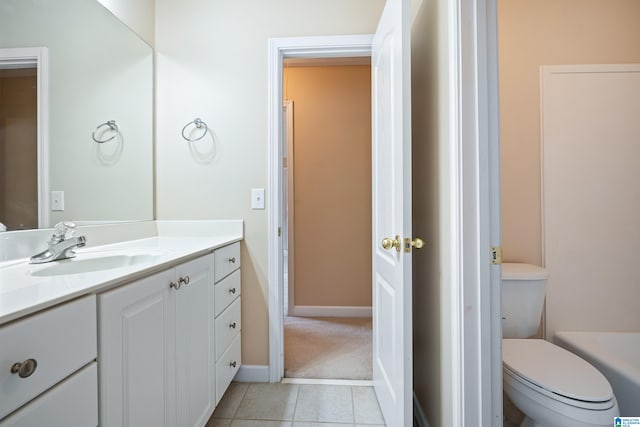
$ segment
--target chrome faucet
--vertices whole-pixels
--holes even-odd
[[[72,258],[76,256],[74,249],[85,246],[87,237],[83,236],[74,237],[75,231],[75,224],[71,222],[60,222],[55,225],[53,235],[48,243],[48,249],[31,257],[29,263],[36,264]]]

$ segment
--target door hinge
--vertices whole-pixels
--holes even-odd
[[[490,262],[493,266],[494,265],[502,264],[502,248],[499,246],[495,246],[490,248]]]
[[[282,233],[281,227],[278,227],[278,231],[277,233],[279,234],[277,234],[279,238],[281,235],[281,231]]]

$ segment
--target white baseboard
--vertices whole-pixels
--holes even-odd
[[[289,314],[290,316],[305,317],[372,317],[372,308],[369,306],[306,306],[296,305]]]
[[[239,382],[251,382],[262,383],[269,382],[269,365],[241,365],[239,369],[234,378],[234,381]]]
[[[413,396],[413,409],[414,418],[416,422],[419,427],[430,427],[428,421],[420,403],[417,398],[414,391]]]

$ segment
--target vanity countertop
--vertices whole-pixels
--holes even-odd
[[[218,248],[242,240],[243,236],[241,231],[221,235],[197,237],[193,236],[157,236],[98,246],[84,248],[77,250],[77,258],[41,264],[29,264],[26,258],[3,263],[0,267],[0,325],[41,310],[83,295],[98,293],[167,269],[184,262],[212,252]],[[75,272],[71,274],[55,273],[52,266],[62,272],[69,263],[85,262],[95,259],[126,257],[131,258],[140,255],[133,264],[86,272]],[[46,273],[53,270],[54,274]]]

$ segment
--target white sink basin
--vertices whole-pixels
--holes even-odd
[[[83,258],[79,257],[66,260],[56,261],[43,268],[37,269],[30,272],[32,276],[42,277],[77,274],[89,273],[98,271],[114,269],[152,263],[157,257],[149,254],[137,254],[135,255],[112,255],[88,258]]]

